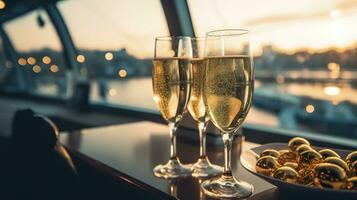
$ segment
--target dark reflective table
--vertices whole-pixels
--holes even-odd
[[[167,162],[169,155],[169,138],[168,127],[164,125],[150,122],[139,122],[121,125],[109,126],[97,128],[86,129],[67,134],[65,133],[60,135],[60,141],[69,149],[91,159],[108,166],[113,169],[113,176],[124,174],[128,176],[124,178],[129,181],[133,181],[147,185],[156,192],[161,193],[165,193],[180,199],[187,199],[191,200],[200,199],[207,199],[200,189],[200,180],[191,177],[178,180],[167,180],[156,178],[152,171],[155,165]],[[232,158],[232,166],[234,175],[253,184],[255,188],[254,194],[249,199],[262,199],[266,200],[273,199],[277,199],[277,192],[274,186],[251,174],[240,165],[238,157],[240,150],[235,142]],[[182,163],[192,163],[197,160],[199,153],[199,145],[194,142],[189,142],[179,137],[180,131],[178,133],[178,154]],[[223,147],[213,147],[208,145],[206,150],[211,161],[216,164],[223,165]],[[243,149],[247,149],[259,145],[249,142],[244,142]],[[198,137],[198,133],[192,132],[194,134]],[[236,137],[236,142],[240,139]]]

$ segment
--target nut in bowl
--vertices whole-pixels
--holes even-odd
[[[277,186],[280,190],[292,192],[296,193],[311,194],[323,197],[330,197],[338,199],[356,199],[357,195],[357,189],[356,185],[357,177],[355,173],[357,164],[357,155],[356,151],[350,151],[335,149],[329,149],[312,146],[309,141],[303,138],[293,138],[288,144],[284,143],[272,143],[263,145],[244,152],[241,157],[241,163],[247,170],[256,175]],[[269,173],[266,171],[262,173],[262,169],[257,166],[257,161],[261,159],[260,154],[268,149],[271,152],[277,152],[280,154],[278,158],[274,157],[270,154],[270,161],[273,161],[274,167],[269,168]],[[274,163],[278,160],[278,164]]]

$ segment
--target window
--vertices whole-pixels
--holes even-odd
[[[357,5],[356,1],[338,0],[326,1],[318,0],[314,1],[308,0],[281,0],[265,1],[253,0],[249,1],[237,0],[220,1],[216,0],[188,0],[193,23],[197,35],[203,35],[209,30],[225,28],[246,28],[252,31],[252,42],[255,58],[255,71],[256,83],[253,107],[248,115],[247,122],[249,123],[295,130],[318,132],[357,139],[357,52]]]
[[[62,52],[62,48],[57,34],[46,12],[44,12],[41,8],[9,21],[4,24],[4,28],[11,40],[18,54],[18,66],[26,82],[27,87],[31,93],[36,94],[54,96],[61,96],[65,95],[65,64]]]
[[[167,23],[159,0],[149,0],[145,1],[137,0],[110,0],[106,1],[94,0],[70,0],[68,1],[60,2],[58,6],[67,24],[75,44],[79,52],[77,59],[82,74],[86,74],[90,79],[91,87],[91,91],[90,98],[92,102],[110,104],[122,105],[147,109],[156,111],[156,107],[152,99],[151,70],[155,36],[162,35],[168,35]]]
[[[17,75],[14,67],[12,62],[6,57],[6,53],[4,47],[3,41],[0,38],[0,87],[3,88],[7,88],[11,87],[14,89],[16,89],[17,83],[16,84],[17,76]]]

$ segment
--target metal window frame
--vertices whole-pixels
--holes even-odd
[[[12,69],[15,70],[16,76],[18,83],[18,85],[17,85],[21,93],[22,92],[31,90],[30,86],[32,85],[28,84],[27,84],[29,80],[27,80],[27,79],[20,69],[20,66],[17,61],[19,57],[10,39],[7,34],[3,28],[2,24],[1,23],[0,30],[0,36],[2,40],[3,44],[2,44],[4,51],[5,55],[13,64]]]
[[[189,36],[194,37],[195,35],[194,29],[191,18],[190,12],[188,6],[188,4],[186,0],[161,0],[161,3],[166,19],[170,34],[174,36]]]
[[[27,12],[35,10],[42,7],[48,16],[55,30],[60,41],[62,47],[62,51],[66,65],[66,71],[65,75],[67,91],[66,97],[65,99],[71,100],[74,92],[75,83],[79,76],[79,68],[77,63],[75,59],[77,55],[77,50],[73,42],[70,34],[61,14],[56,6],[57,1],[49,1],[51,2],[43,3],[39,2],[31,7],[31,9],[23,9],[19,15],[25,14]],[[24,90],[27,94],[35,96],[42,96],[37,94],[31,94],[28,92],[32,90],[30,82],[31,82],[30,78],[25,76],[19,69],[19,66],[17,62],[18,54],[17,50],[13,45],[5,30],[2,28],[3,24],[1,24],[0,34],[6,44],[12,62],[17,66],[16,68],[20,75],[19,78],[25,81],[25,86]],[[54,99],[54,97],[48,97],[48,99]]]
[[[50,4],[45,4],[43,7],[46,12],[48,15],[57,33],[61,43],[63,50],[64,57],[67,65],[67,70],[72,70],[76,75],[79,74],[79,67],[77,62],[76,61],[76,56],[78,55],[77,50],[71,36],[63,18],[59,10],[55,4],[56,3],[52,3]]]
[[[66,86],[66,96],[68,106],[76,107],[81,105],[75,105],[78,104],[75,100],[76,98],[76,89],[78,80],[86,80],[86,78],[83,78],[81,75],[79,66],[76,60],[78,53],[77,49],[74,43],[67,26],[65,22],[61,13],[57,7],[57,1],[52,3],[46,4],[43,6],[55,28],[63,49],[62,50],[66,64],[67,69],[65,74]],[[85,96],[90,96],[88,95],[82,94]]]

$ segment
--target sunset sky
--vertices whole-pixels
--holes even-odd
[[[357,0],[272,0],[268,1],[256,0],[188,0],[194,25],[197,35],[204,35],[206,31],[224,28],[246,28],[252,31],[252,41],[255,51],[259,53],[263,45],[271,44],[281,50],[291,52],[301,49],[308,49],[312,51],[319,51],[328,48],[345,48],[357,43]],[[115,50],[126,47],[128,52],[142,58],[152,56],[155,36],[168,34],[165,18],[159,0],[68,0],[59,2],[59,9],[63,14],[75,43],[78,48],[89,49]],[[60,44],[54,28],[48,22],[44,28],[39,28],[36,23],[37,12],[33,12],[23,17],[7,23],[5,27],[14,43],[16,48],[24,51],[46,47],[60,49]],[[49,21],[47,16],[41,11],[44,21]]]

